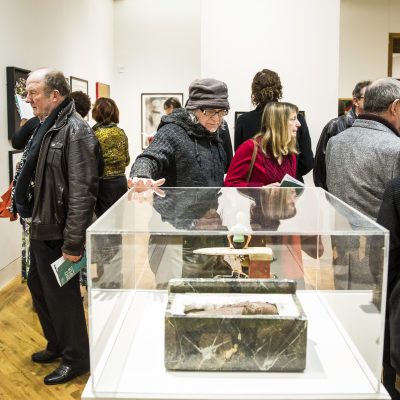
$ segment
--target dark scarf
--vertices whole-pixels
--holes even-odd
[[[14,177],[15,183],[15,189],[14,200],[18,214],[23,218],[28,218],[32,217],[35,173],[42,142],[45,135],[54,124],[63,108],[72,100],[67,97],[57,108],[53,110],[43,123],[41,123],[32,136],[27,145],[26,152],[26,158],[20,168],[18,176]]]

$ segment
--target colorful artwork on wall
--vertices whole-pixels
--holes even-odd
[[[96,82],[96,99],[103,97],[110,98],[110,85],[98,82]]]
[[[339,98],[338,101],[338,116],[345,115],[352,107],[352,98]]]

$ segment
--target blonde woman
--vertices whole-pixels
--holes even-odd
[[[266,105],[263,112],[261,124],[261,132],[255,135],[253,139],[249,139],[239,146],[232,160],[225,179],[225,186],[242,187],[260,187],[269,185],[277,186],[284,176],[288,174],[293,177],[296,177],[296,138],[297,130],[301,125],[297,117],[298,109],[295,105],[283,102],[273,102]],[[255,157],[253,164],[252,161],[253,155],[256,150]]]

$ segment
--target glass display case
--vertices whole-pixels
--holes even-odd
[[[320,188],[161,188],[142,192],[130,191],[87,230],[90,352],[91,356],[91,375],[81,398],[171,399],[390,399],[380,381],[382,360],[389,234],[387,230]],[[208,292],[220,291],[222,282],[248,282],[247,287],[258,280],[294,282],[296,296],[306,328],[306,363],[296,370],[274,372],[267,367],[254,371],[213,371],[201,369],[202,361],[192,370],[171,369],[164,363],[166,318],[169,282],[207,282]],[[216,357],[219,337],[215,336],[207,347],[192,346],[207,360]],[[240,351],[242,357],[255,357],[253,352]],[[233,348],[224,352],[226,358],[235,352]],[[270,340],[280,339],[278,329]]]

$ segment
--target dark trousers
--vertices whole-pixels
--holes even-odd
[[[42,241],[31,239],[30,245],[31,263],[28,279],[28,286],[32,296],[34,306],[37,312],[47,343],[47,350],[62,353],[63,362],[69,365],[80,367],[89,365],[89,346],[83,304],[80,292],[79,274],[75,275],[71,280],[62,287],[58,284],[50,264],[62,256],[62,240]]]
[[[98,218],[106,211],[122,196],[127,192],[127,180],[125,176],[121,176],[117,177],[104,179],[100,179],[99,186],[99,191],[96,203],[95,209],[95,213]]]

